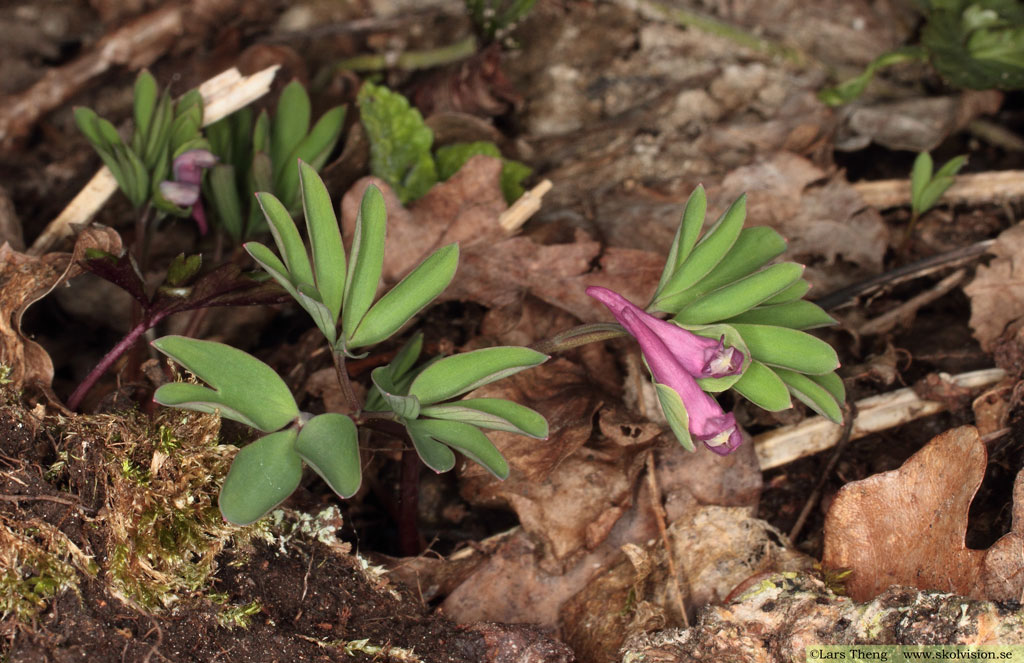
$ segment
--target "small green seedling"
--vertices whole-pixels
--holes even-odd
[[[385,249],[386,215],[382,194],[371,185],[363,198],[352,245],[346,256],[333,206],[323,182],[310,164],[299,162],[299,187],[311,249],[309,253],[283,203],[270,193],[256,194],[270,227],[281,257],[262,244],[250,241],[244,248],[309,314],[331,348],[339,381],[349,401],[349,413],[303,414],[283,381],[269,366],[242,351],[223,344],[174,336],[160,338],[152,344],[210,386],[181,382],[160,386],[153,398],[161,404],[206,412],[215,412],[268,433],[238,452],[220,493],[220,510],[228,521],[245,525],[263,516],[292,493],[301,479],[303,462],[313,468],[339,496],[350,497],[362,482],[358,447],[359,427],[380,432],[381,422],[397,424],[425,463],[438,472],[450,470],[455,464],[454,448],[501,478],[508,476],[509,466],[480,428],[511,431],[539,438],[548,436],[545,418],[529,408],[501,399],[456,400],[474,389],[546,361],[547,355],[525,347],[494,347],[448,357],[415,368],[423,337],[415,335],[392,363],[373,371],[374,386],[366,410],[357,402],[344,363],[356,351],[391,338],[448,286],[457,268],[458,248],[455,244],[438,249],[382,297],[377,297]]]
[[[272,119],[264,109],[254,120],[252,108],[245,108],[209,126],[206,130],[212,152],[221,162],[211,168],[204,190],[212,204],[214,221],[228,233],[236,243],[267,229],[263,216],[252,198],[252,191],[272,192],[289,213],[295,215],[300,211],[298,161],[303,160],[319,173],[340,139],[346,116],[346,106],[336,106],[324,113],[315,123],[311,123],[311,103],[305,88],[297,81],[292,81],[283,90]]]
[[[966,155],[957,156],[949,161],[933,175],[933,160],[928,152],[922,152],[916,157],[911,174],[911,201],[912,213],[908,228],[908,234],[920,217],[934,206],[939,199],[954,182],[954,177],[968,161]]]

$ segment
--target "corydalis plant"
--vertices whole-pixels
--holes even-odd
[[[310,315],[330,347],[341,390],[347,401],[347,411],[313,415],[301,412],[286,385],[269,366],[242,351],[217,343],[172,336],[159,339],[152,344],[209,385],[180,382],[160,386],[153,398],[161,404],[206,412],[215,412],[268,433],[239,452],[221,490],[219,504],[225,519],[238,524],[252,523],[282,501],[297,487],[304,463],[312,467],[342,497],[351,496],[360,486],[359,429],[407,438],[426,465],[439,472],[453,468],[457,450],[501,478],[508,476],[509,466],[480,428],[511,431],[539,438],[548,436],[545,418],[528,408],[502,399],[456,400],[474,389],[544,362],[548,356],[529,348],[503,347],[481,349],[416,366],[423,338],[416,335],[391,364],[374,370],[371,408],[358,401],[344,363],[358,351],[391,338],[448,286],[457,268],[458,248],[455,244],[439,248],[382,297],[377,296],[385,251],[386,216],[382,194],[370,186],[363,197],[352,245],[346,254],[329,193],[311,165],[299,162],[299,186],[310,245],[310,254],[284,204],[269,192],[256,195],[271,228],[280,257],[264,245],[250,241],[244,248]]]
[[[725,413],[711,394],[731,389],[768,411],[790,408],[792,395],[832,421],[840,422],[845,394],[842,382],[835,373],[839,360],[830,345],[803,330],[834,324],[834,320],[818,306],[801,298],[810,289],[801,265],[788,262],[768,264],[784,252],[787,244],[777,232],[767,227],[744,228],[745,198],[738,199],[702,236],[707,200],[701,186],[689,198],[654,295],[644,311],[608,288],[590,287],[587,292],[607,306],[624,330],[637,339],[655,383],[662,409],[679,442],[692,451],[694,437],[719,454],[727,454],[739,446],[740,438],[733,415]],[[565,344],[574,344],[572,335],[563,335]],[[667,313],[668,321],[656,316]]]

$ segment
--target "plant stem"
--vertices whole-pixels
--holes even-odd
[[[340,389],[350,413],[358,416],[361,411],[361,405],[355,393],[345,365],[345,357],[343,353],[332,348],[331,353]]]
[[[419,477],[421,466],[418,455],[414,449],[407,448],[402,451],[399,505],[398,532],[400,553],[404,556],[417,556],[422,550],[418,525],[418,499]]]
[[[532,344],[531,349],[547,354],[553,354],[591,343],[603,341],[628,335],[626,331],[618,323],[591,323],[578,326]]]
[[[109,351],[92,370],[69,397],[67,404],[70,410],[76,410],[87,393],[114,363],[128,350],[133,347],[140,337],[158,321],[143,319],[135,324],[130,332]]]

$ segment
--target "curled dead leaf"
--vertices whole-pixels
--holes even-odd
[[[1006,230],[999,235],[989,251],[997,256],[986,266],[979,266],[974,280],[963,289],[971,301],[971,312],[970,325],[983,350],[990,352],[995,350],[997,341],[1005,332],[1019,329],[1024,312],[1024,260],[1024,226],[1018,224]]]
[[[9,377],[14,389],[35,388],[48,391],[53,380],[54,368],[51,360],[45,349],[22,333],[21,320],[26,309],[58,286],[82,272],[78,263],[89,249],[97,249],[116,254],[121,252],[121,238],[114,229],[97,226],[84,230],[79,234],[71,253],[55,252],[36,257],[16,251],[7,243],[0,247],[0,362],[11,370]]]

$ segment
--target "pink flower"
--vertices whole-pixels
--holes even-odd
[[[668,387],[678,394],[686,410],[689,433],[717,454],[726,455],[737,448],[743,441],[733,413],[725,413],[715,399],[701,389],[695,377],[719,377],[740,373],[744,355],[733,348],[725,348],[722,340],[716,341],[698,336],[673,324],[652,316],[611,290],[599,287],[589,287],[586,292],[606,305],[620,323],[639,343],[655,382]]]
[[[174,159],[172,167],[173,173],[173,181],[164,181],[159,184],[160,193],[170,202],[180,207],[192,207],[192,216],[196,221],[201,233],[205,235],[208,229],[205,213],[200,198],[200,189],[202,170],[213,166],[217,161],[217,157],[207,150],[199,149],[193,149],[185,152]]]

